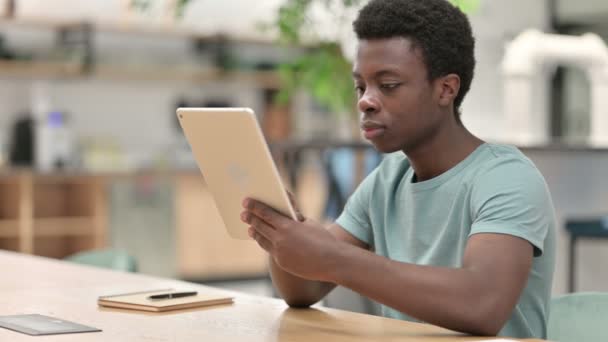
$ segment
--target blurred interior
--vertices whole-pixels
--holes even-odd
[[[194,0],[2,0],[0,6],[0,249],[64,259],[91,250],[119,250],[135,258],[139,273],[189,280],[269,296],[274,295],[268,278],[265,255],[254,242],[233,240],[228,236],[175,117],[177,107],[249,107],[255,110],[280,172],[308,217],[328,222],[337,216],[349,195],[382,158],[359,136],[356,112],[342,114],[318,102],[310,92],[301,88],[288,102],[276,103],[275,96],[285,85],[279,74],[280,66],[307,52],[316,42],[299,45],[278,44],[275,31],[259,27],[274,20],[283,0],[232,0],[216,1]],[[608,258],[608,244],[601,232],[581,240],[577,246],[575,271],[570,263],[570,239],[565,223],[581,219],[602,223],[608,232],[608,152],[608,144],[589,144],[592,129],[590,76],[580,67],[550,63],[538,69],[532,111],[547,118],[536,139],[521,142],[504,112],[505,102],[519,99],[504,97],[504,76],[501,68],[507,44],[527,29],[576,36],[589,32],[608,40],[608,2],[604,0],[513,0],[509,1],[481,0],[470,16],[477,42],[475,80],[463,106],[463,123],[475,134],[488,141],[517,144],[539,167],[551,190],[559,224],[558,255],[554,285],[555,295],[572,290],[571,271],[577,290],[608,291],[608,277],[602,262]],[[329,14],[319,10],[317,16],[324,40],[336,40],[347,54],[355,39],[336,28]],[[326,305],[374,313],[373,305],[342,289],[328,298]],[[608,141],[608,129],[595,134]]]

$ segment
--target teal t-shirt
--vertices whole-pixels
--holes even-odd
[[[347,231],[370,246],[375,253],[400,262],[457,268],[462,266],[463,255],[469,236],[480,233],[496,233],[513,235],[529,241],[534,246],[534,259],[528,282],[514,310],[499,335],[520,338],[544,338],[546,334],[546,322],[551,291],[555,257],[555,215],[549,191],[543,177],[531,161],[513,146],[485,143],[455,166],[437,177],[421,182],[413,182],[414,173],[405,155],[400,152],[387,155],[382,162],[360,185],[349,199],[343,212],[336,222]],[[382,312],[384,316],[398,319],[415,320],[403,313],[383,305]]]

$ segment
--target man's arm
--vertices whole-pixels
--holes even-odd
[[[336,257],[341,267],[330,271],[335,282],[423,321],[455,330],[478,335],[496,335],[509,318],[526,284],[533,260],[533,246],[527,241],[514,236],[499,234],[477,234],[470,238],[465,250],[462,268],[452,268],[414,265],[395,261],[367,252],[344,248]]]
[[[301,278],[343,285],[377,301],[423,321],[451,329],[478,335],[496,335],[510,316],[526,284],[533,260],[533,247],[528,241],[510,235],[487,233],[473,235],[466,246],[462,268],[453,268],[415,265],[390,260],[335,238],[325,228],[310,222],[296,222],[278,213],[271,208],[257,201],[250,200],[245,203],[246,210],[244,220],[251,225],[250,233],[262,248],[266,249],[280,268]]]
[[[272,256],[270,254],[270,273],[274,285],[281,297],[285,300],[287,304],[293,307],[307,307],[321,300],[330,292],[335,288],[336,284],[329,282],[305,279],[292,274],[279,267]],[[350,234],[336,224],[328,226],[328,230],[334,238],[359,248],[368,249],[367,245]]]

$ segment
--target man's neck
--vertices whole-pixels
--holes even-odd
[[[437,133],[431,140],[413,150],[408,151],[404,151],[410,162],[415,173],[416,181],[424,181],[436,177],[452,168],[468,156],[479,146],[484,142],[469,132],[462,124],[458,124],[454,122],[441,129]]]

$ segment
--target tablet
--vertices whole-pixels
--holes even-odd
[[[221,217],[230,236],[240,239],[249,239],[247,231],[248,225],[240,220],[240,215],[243,210],[242,201],[246,196],[262,201],[283,214],[295,220],[296,216],[282,182],[254,113],[250,108],[178,108],[177,113],[178,119],[192,150],[194,157],[212,195]]]
[[[0,327],[26,334],[35,336],[42,335],[48,335],[65,334],[91,332],[101,332],[100,329],[53,317],[36,314],[27,314],[21,315],[0,316]]]

